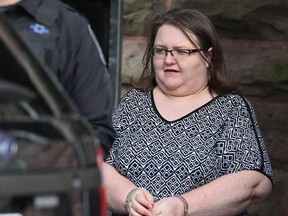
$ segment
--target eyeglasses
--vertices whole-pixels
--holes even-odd
[[[202,51],[202,49],[173,49],[169,50],[167,49],[154,47],[154,48],[151,49],[151,54],[154,58],[159,59],[165,59],[168,54],[168,51],[171,55],[171,56],[177,59],[184,59],[190,56],[191,54]]]

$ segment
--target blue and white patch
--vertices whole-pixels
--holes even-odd
[[[49,34],[50,32],[50,31],[46,26],[36,23],[32,23],[31,25],[30,23],[29,29],[38,34],[43,34],[41,35],[45,34]]]
[[[15,155],[18,151],[18,147],[17,143],[12,140],[9,136],[1,132],[0,133],[0,161],[6,160],[13,155]]]

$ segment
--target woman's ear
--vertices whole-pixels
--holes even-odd
[[[206,57],[205,61],[206,59],[206,67],[209,68],[212,58],[212,47],[210,47],[205,54],[205,59]]]

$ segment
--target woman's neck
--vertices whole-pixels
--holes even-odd
[[[21,1],[22,0],[0,0],[0,7],[3,6],[7,6],[15,4]]]
[[[153,95],[154,101],[156,108],[160,114],[163,118],[169,121],[173,121],[179,119],[206,104],[213,99],[213,97],[210,93],[207,86],[206,88],[205,88],[200,91],[195,92],[194,94],[190,94],[181,96],[177,95],[177,96],[163,92],[159,87],[155,87],[153,90]]]

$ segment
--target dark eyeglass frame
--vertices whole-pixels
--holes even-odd
[[[169,55],[174,56],[173,51],[184,51],[184,52],[186,51],[189,56],[193,53],[199,52],[203,50],[201,49],[169,49],[171,50],[157,47],[153,47],[151,50],[151,54],[154,58],[154,55],[155,57],[154,50],[158,50],[163,51],[165,52],[164,56],[167,56],[169,51],[170,53],[171,54]]]

